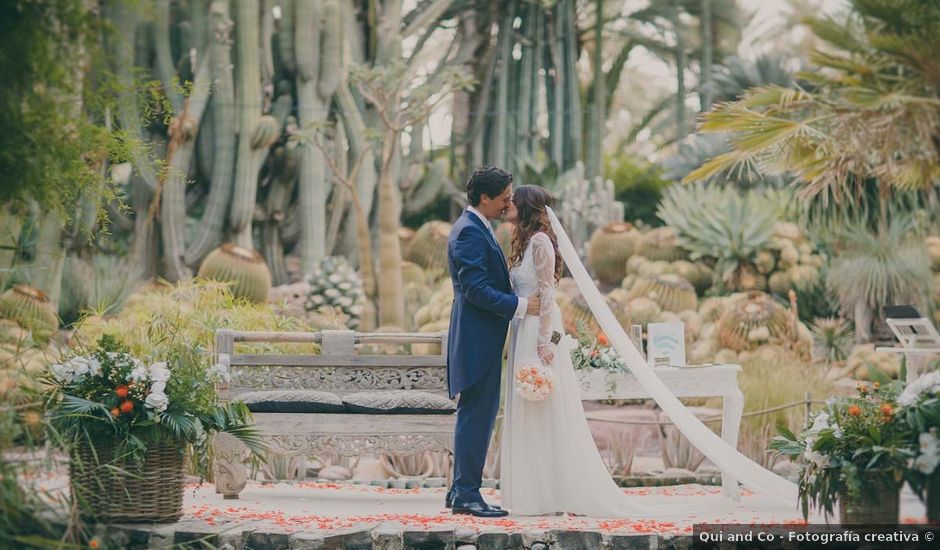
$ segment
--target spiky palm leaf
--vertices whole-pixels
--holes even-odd
[[[794,82],[793,72],[787,67],[791,60],[776,54],[760,55],[754,62],[735,56],[725,59],[723,63],[714,68],[708,83],[702,86],[712,93],[715,101],[720,102],[732,101],[738,99],[746,90],[763,86],[774,85],[785,87],[790,87]]]
[[[935,145],[940,139],[940,70],[935,61],[940,55],[940,7],[939,3],[910,0],[853,0],[851,15],[846,20],[814,19],[809,23],[815,34],[832,46],[833,52],[815,54],[811,60],[820,70],[797,75],[815,86],[813,92],[769,86],[750,91],[740,100],[719,106],[716,111],[707,115],[701,129],[706,132],[734,132],[731,152],[716,157],[685,178],[691,181],[705,179],[731,167],[750,163],[768,175],[790,172],[803,181],[802,196],[811,197],[826,192],[837,198],[854,196],[859,185],[867,176],[904,191],[934,187],[940,175],[940,151]]]
[[[742,194],[731,188],[706,187],[703,183],[690,186],[673,186],[667,190],[658,210],[659,217],[679,232],[680,244],[690,250],[693,259],[712,257],[717,259],[716,271],[727,281],[737,269],[753,262],[757,252],[767,245],[772,235],[777,218],[771,203],[762,194],[754,192]]]

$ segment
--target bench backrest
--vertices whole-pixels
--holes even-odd
[[[222,399],[230,399],[248,391],[279,389],[313,389],[329,391],[341,397],[346,394],[361,391],[412,389],[447,395],[446,353],[447,345],[447,332],[429,333],[362,333],[346,330],[327,330],[316,332],[252,332],[221,329],[216,332],[216,360],[229,366],[231,380],[227,386],[220,388]],[[320,344],[321,354],[237,354],[234,347],[237,342],[296,343],[315,343]],[[441,352],[429,355],[378,355],[361,353],[361,344],[386,345],[415,344],[440,345]]]

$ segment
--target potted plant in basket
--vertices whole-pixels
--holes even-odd
[[[102,521],[176,521],[181,514],[185,458],[189,454],[196,473],[203,476],[209,471],[211,456],[210,442],[215,432],[224,431],[238,437],[255,453],[262,453],[262,446],[251,424],[250,414],[245,406],[238,402],[219,404],[214,384],[227,378],[228,374],[221,365],[212,365],[207,351],[164,326],[155,326],[150,332],[149,354],[143,361],[115,336],[106,333],[92,346],[49,368],[46,408],[55,442],[70,453],[70,481],[74,503],[85,513]]]
[[[822,409],[811,414],[803,430],[797,436],[784,426],[777,427],[780,433],[768,447],[799,462],[799,496],[804,517],[808,517],[809,509],[822,510],[828,520],[837,501],[840,508],[840,524],[876,524],[897,523],[899,516],[899,495],[908,461],[913,455],[907,423],[898,418],[896,399],[901,382],[875,383],[859,384],[857,396],[831,398]]]
[[[940,371],[933,370],[908,384],[898,397],[899,417],[904,419],[910,429],[911,443],[916,455],[910,460],[907,474],[907,480],[911,487],[926,503],[928,521],[934,523],[940,522],[940,448]]]

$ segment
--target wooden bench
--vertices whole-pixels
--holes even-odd
[[[220,398],[225,401],[247,397],[249,393],[267,390],[317,390],[331,392],[341,399],[354,393],[367,391],[391,393],[387,390],[430,393],[447,398],[446,349],[446,333],[359,333],[351,331],[291,332],[242,332],[224,329],[216,331],[216,361],[228,366],[232,378],[228,384],[220,387]],[[430,451],[447,452],[452,466],[455,414],[383,414],[338,412],[326,413],[253,412],[254,423],[271,451],[291,456],[306,455],[354,456],[362,454],[414,455]],[[213,442],[215,489],[226,498],[236,498],[247,482],[247,449],[230,434],[218,434]],[[315,343],[320,345],[320,354],[238,354],[234,346],[240,342],[271,343]],[[375,355],[361,349],[363,343],[377,346],[409,344],[440,345],[441,352],[431,355]]]

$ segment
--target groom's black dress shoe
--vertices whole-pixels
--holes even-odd
[[[504,517],[508,515],[507,511],[495,508],[481,501],[463,502],[454,500],[452,508],[452,513],[470,515],[477,517],[489,518]]]
[[[454,493],[453,488],[447,491],[445,498],[445,508],[450,509],[452,508],[454,499]],[[497,505],[488,505],[491,507],[498,510],[501,510],[501,507]]]

